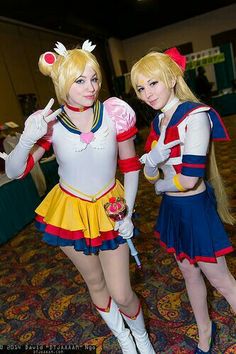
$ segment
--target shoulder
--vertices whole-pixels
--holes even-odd
[[[117,120],[130,120],[134,122],[135,123],[136,122],[136,118],[134,110],[131,107],[128,103],[116,97],[111,97],[104,102],[104,106],[109,115],[110,115],[112,119]]]
[[[118,141],[122,141],[127,139],[133,136],[137,133],[137,130],[135,126],[136,120],[136,116],[134,111],[127,102],[124,101],[116,97],[111,97],[104,102],[104,107],[109,117],[114,123],[116,128],[117,134],[117,139]]]
[[[178,114],[183,116],[187,116],[193,114],[195,114],[201,112],[206,112],[210,110],[212,108],[200,102],[195,102],[187,101],[182,103],[178,106]]]

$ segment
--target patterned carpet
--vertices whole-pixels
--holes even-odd
[[[87,345],[92,351],[93,345],[97,347],[96,353],[121,353],[116,341],[102,320],[91,305],[89,296],[85,285],[75,268],[60,250],[43,244],[40,240],[40,235],[31,224],[8,243],[0,247],[0,345],[73,345]],[[134,240],[143,266],[142,271],[137,269],[132,258],[130,267],[132,284],[134,289],[142,300],[146,324],[156,353],[175,354],[191,354],[197,342],[196,331],[196,326],[186,292],[183,280],[174,260],[173,256],[166,254],[154,237],[152,231],[160,200],[154,194],[152,186],[141,176],[136,209],[138,217],[135,221],[140,233]],[[211,317],[216,321],[218,328],[216,343],[213,350],[214,354],[231,354],[236,353],[236,320],[230,308],[221,295],[209,287],[209,306]],[[233,213],[236,217],[235,162],[236,153],[235,132],[235,116],[224,117],[224,122],[229,129],[232,141],[228,143],[217,143],[216,149],[219,165],[221,166]],[[228,265],[232,273],[236,276],[236,252],[227,256]],[[235,227],[227,227],[232,242],[236,249]],[[138,149],[141,154],[146,130],[143,129]],[[72,353],[83,352],[79,350]]]

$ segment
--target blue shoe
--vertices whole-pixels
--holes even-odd
[[[194,352],[194,354],[211,354],[211,351],[214,344],[217,330],[217,328],[216,324],[212,321],[211,334],[210,343],[210,347],[208,351],[204,351],[197,347]]]

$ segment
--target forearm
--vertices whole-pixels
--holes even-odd
[[[194,189],[199,179],[198,177],[194,177],[186,176],[180,174],[176,174],[168,179],[160,179],[155,183],[155,187],[156,193],[173,192],[185,192]]]
[[[189,190],[194,189],[196,185],[197,185],[199,181],[199,177],[187,176],[180,174],[178,174],[178,179],[180,184],[185,190]]]
[[[151,183],[154,184],[159,178],[159,171],[157,166],[155,167],[151,166],[150,164],[146,162],[144,168],[144,170],[143,170],[145,178]]]
[[[136,197],[138,188],[139,175],[139,171],[132,171],[124,174],[124,197],[126,201],[126,203],[128,207],[128,214],[131,218],[132,215]]]
[[[5,170],[8,177],[12,179],[19,178],[24,172],[26,168],[28,159],[29,159],[31,148],[33,147],[33,143],[28,140],[27,141],[21,136],[20,140],[16,146],[7,157],[5,161]]]

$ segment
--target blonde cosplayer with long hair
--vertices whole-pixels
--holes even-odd
[[[176,81],[174,88],[175,96],[181,101],[186,101],[199,102],[199,101],[189,88],[184,79],[184,72],[176,62],[172,60],[170,56],[163,53],[155,52],[151,52],[142,58],[132,67],[131,74],[131,81],[137,95],[139,97],[140,95],[137,89],[138,76],[141,74],[147,77],[162,81],[165,83],[166,87],[171,87],[171,82]],[[226,223],[233,225],[235,222],[235,218],[230,214],[228,197],[225,190],[223,181],[217,166],[215,154],[214,142],[211,142],[209,157],[209,167],[207,172],[207,178],[214,188],[217,201],[217,209],[222,220]]]
[[[227,196],[216,163],[213,140],[230,140],[227,131],[217,112],[211,107],[200,102],[190,90],[184,79],[186,60],[174,47],[163,53],[152,52],[144,56],[131,69],[131,81],[138,97],[157,111],[152,123],[145,147],[146,153],[140,158],[144,165],[144,174],[148,181],[154,184],[156,194],[162,196],[159,212],[155,226],[155,234],[168,253],[173,253],[184,278],[189,298],[195,317],[198,329],[198,344],[194,349],[194,354],[211,354],[217,330],[216,323],[210,319],[208,311],[206,286],[202,274],[203,273],[214,287],[223,295],[236,313],[236,282],[229,270],[224,255],[234,251],[222,221],[233,225],[234,219],[230,213]]]

